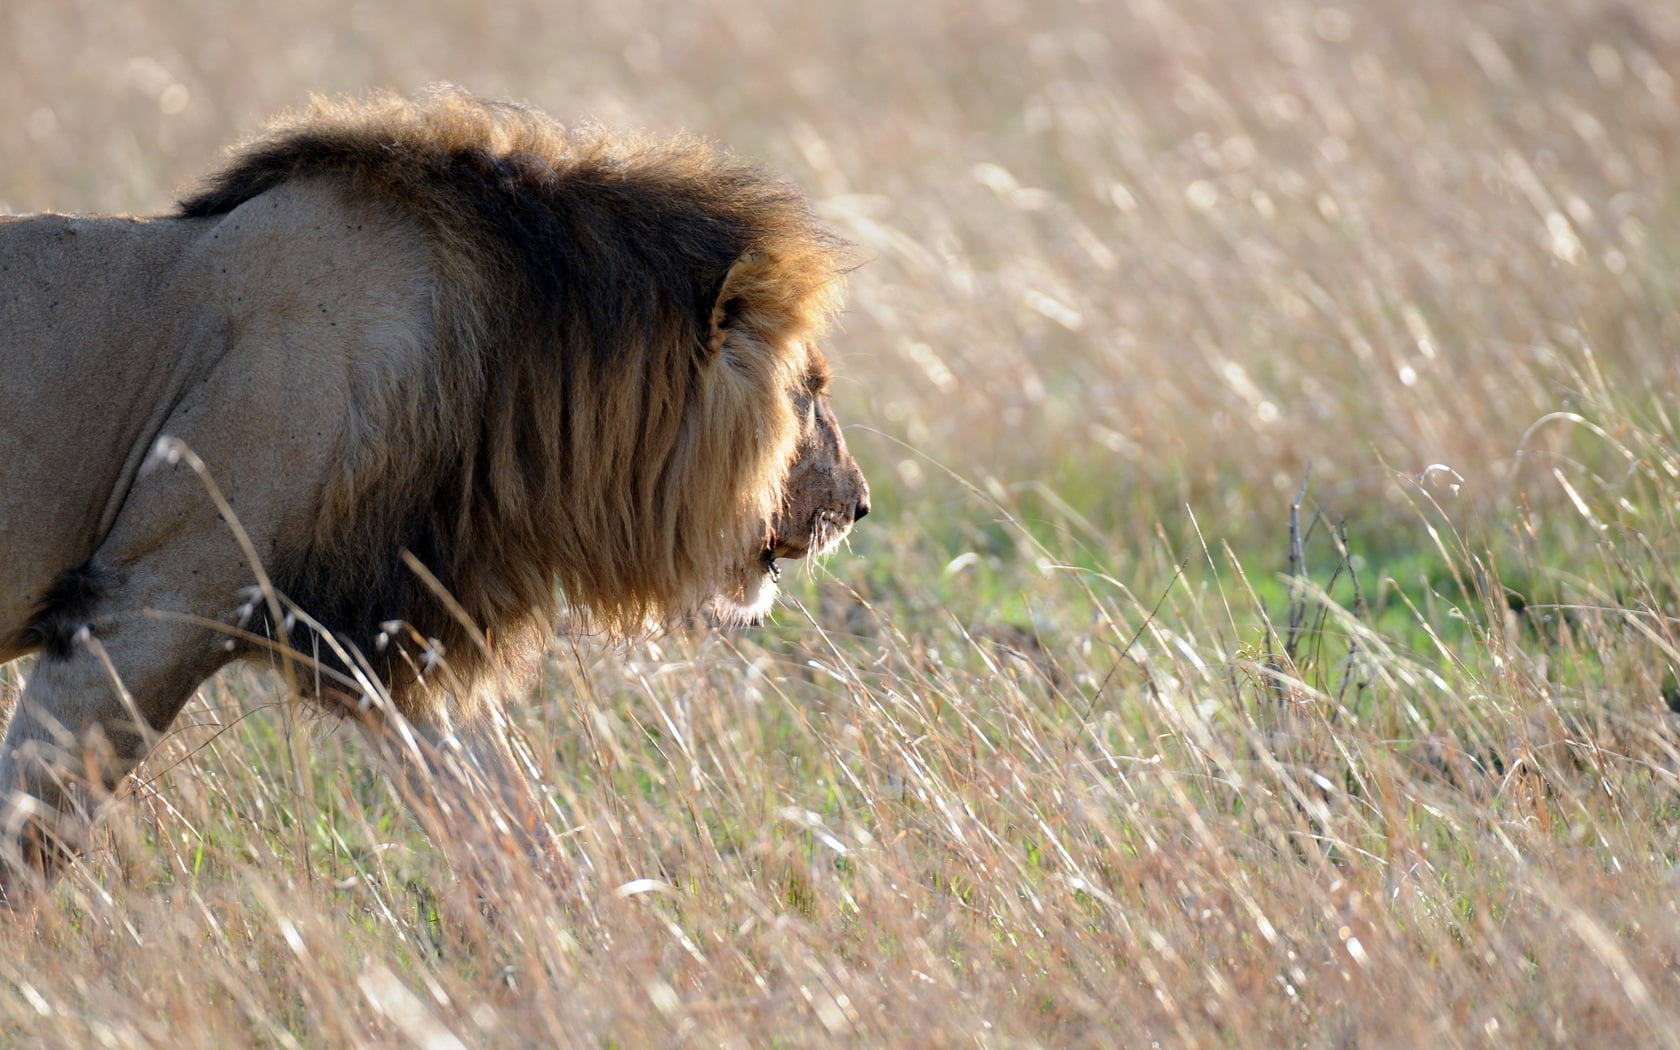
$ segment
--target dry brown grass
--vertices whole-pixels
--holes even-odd
[[[1165,0],[793,5],[766,2],[91,4],[14,0],[0,9],[0,202],[14,209],[156,210],[264,114],[322,92],[445,81],[526,98],[558,115],[712,136],[796,178],[867,252],[835,350],[838,406],[877,495],[849,553],[799,582],[778,627],[734,637],[679,635],[624,654],[561,641],[531,702],[517,709],[575,862],[558,895],[516,882],[491,923],[481,920],[345,732],[283,710],[274,680],[233,674],[205,691],[109,821],[102,846],[42,907],[0,929],[0,1043],[24,1046],[572,1046],[1635,1045],[1680,1043],[1675,742],[1663,698],[1680,696],[1673,568],[1680,547],[1675,265],[1680,252],[1680,17],[1661,4]],[[1346,560],[1323,525],[1303,537],[1302,584],[1284,583],[1291,502],[1310,464],[1309,504],[1348,518]],[[310,763],[294,769],[288,733],[305,734]]]

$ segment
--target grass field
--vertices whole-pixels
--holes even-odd
[[[349,732],[286,702],[276,679],[239,671],[208,685],[104,824],[92,855],[32,911],[0,924],[0,1046],[514,1047],[1643,1046],[1680,1044],[1680,588],[1680,84],[1680,10],[1661,3],[1227,0],[462,3],[7,0],[0,16],[0,208],[158,212],[262,117],[316,93],[453,82],[530,101],[564,119],[708,135],[796,180],[865,257],[832,345],[838,410],[874,490],[874,512],[826,565],[783,575],[790,595],[771,627],[733,635],[677,634],[625,651],[560,638],[537,689],[514,705],[570,852],[564,893],[511,885],[493,922],[475,911]],[[28,670],[0,669],[9,694]]]

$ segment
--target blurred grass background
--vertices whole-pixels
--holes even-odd
[[[514,891],[493,924],[449,903],[451,875],[344,732],[283,707],[275,680],[237,671],[210,686],[107,824],[102,848],[40,908],[0,932],[0,1041],[41,1046],[606,1045],[618,1046],[1595,1045],[1680,1042],[1680,945],[1674,900],[1677,484],[1676,256],[1680,253],[1680,9],[1659,3],[1238,0],[444,3],[6,2],[0,16],[0,208],[161,212],[233,141],[309,95],[447,82],[528,101],[565,120],[707,135],[800,183],[865,257],[832,344],[838,408],[878,510],[824,569],[795,575],[778,625],[737,636],[676,635],[624,653],[561,640],[539,689],[515,710],[577,859],[568,894]],[[292,769],[290,735],[304,734],[313,763]]]

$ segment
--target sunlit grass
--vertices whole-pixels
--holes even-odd
[[[448,81],[525,98],[562,117],[706,134],[789,174],[865,255],[833,345],[836,406],[872,483],[875,510],[826,567],[785,574],[789,598],[773,627],[729,636],[683,632],[624,652],[561,638],[531,694],[512,704],[569,853],[552,891],[520,883],[484,915],[345,726],[286,702],[272,677],[233,672],[205,689],[102,827],[94,852],[38,908],[0,927],[0,1044],[51,1046],[582,1046],[1627,1045],[1677,1042],[1676,828],[1680,407],[1676,407],[1680,20],[1659,5],[1234,2],[741,5],[622,3],[559,12],[537,4],[108,4],[96,13],[30,0],[0,7],[0,202],[12,209],[160,211],[230,140],[305,94]]]

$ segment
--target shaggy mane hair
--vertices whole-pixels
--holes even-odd
[[[179,206],[185,218],[220,216],[286,182],[330,176],[355,198],[398,210],[422,231],[431,249],[433,372],[392,417],[352,432],[342,474],[327,482],[310,548],[271,568],[278,589],[374,663],[404,713],[423,716],[441,710],[412,659],[386,645],[390,620],[407,624],[392,637],[439,641],[459,692],[519,666],[548,636],[558,609],[556,580],[569,615],[619,637],[689,614],[720,587],[723,570],[763,544],[798,437],[790,393],[823,364],[812,342],[829,318],[845,262],[841,245],[816,222],[805,198],[792,187],[699,141],[626,138],[565,128],[526,106],[481,100],[445,87],[412,102],[392,95],[358,102],[316,100],[306,112],[279,119]],[[404,550],[419,558],[449,599],[404,563]]]

